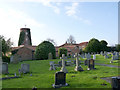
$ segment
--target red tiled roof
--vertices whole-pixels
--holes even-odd
[[[26,45],[28,46],[24,45],[26,46],[23,45],[21,45],[17,47],[12,47],[12,50],[19,49],[23,47],[25,47],[31,50],[35,51],[35,50],[37,46],[32,46]]]
[[[80,46],[87,45],[89,43],[87,42],[83,42],[78,45]]]

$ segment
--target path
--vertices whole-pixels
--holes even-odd
[[[99,65],[103,66],[114,67],[120,68],[120,66],[118,66],[106,64],[95,63],[95,65]]]

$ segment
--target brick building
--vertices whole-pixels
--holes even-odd
[[[89,42],[83,42],[79,44],[70,44],[66,43],[60,46],[56,47],[56,56],[58,56],[58,49],[61,48],[66,48],[68,52],[67,54],[68,56],[72,55],[72,56],[76,53],[80,53],[80,49],[82,49],[86,47],[88,43]]]
[[[18,43],[18,47],[14,47],[12,48],[12,52],[15,52],[14,56],[15,55],[16,55],[20,58],[17,58],[22,61],[23,60],[31,60],[35,59],[34,53],[36,48],[36,46],[32,46],[31,36],[30,29],[28,28],[21,28],[20,30],[20,34]],[[56,51],[56,57],[58,57],[58,49],[61,48],[66,48],[68,52],[67,54],[70,55],[74,55],[76,53],[80,53],[80,49],[81,49],[85,48],[88,43],[89,42],[83,42],[79,44],[70,44],[66,43],[60,46],[57,46],[55,47]],[[21,37],[21,31],[23,34]],[[20,38],[22,37],[22,39]]]

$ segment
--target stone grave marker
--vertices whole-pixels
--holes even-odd
[[[4,62],[2,62],[2,74],[8,74],[8,63]]]
[[[49,70],[56,70],[56,68],[54,64],[54,61],[50,61],[50,66]]]
[[[30,65],[28,64],[21,64],[21,70],[20,68],[21,73],[29,73],[30,71]]]
[[[56,72],[55,77],[55,84],[53,84],[54,89],[55,88],[58,88],[63,86],[67,86],[68,84],[66,82],[66,73],[62,72]]]
[[[88,60],[85,60],[84,63],[84,65],[88,65]]]
[[[68,73],[68,71],[65,67],[65,63],[64,59],[65,55],[63,54],[62,54],[62,67],[60,71],[65,72],[63,73]]]
[[[15,64],[19,63],[20,59],[20,56],[16,54],[12,56],[11,55],[10,62],[10,63],[14,63]]]
[[[96,69],[94,67],[95,63],[94,65],[94,61],[95,60],[92,59],[88,60],[88,69],[86,70]]]
[[[83,68],[80,66],[79,65],[78,55],[79,54],[75,53],[76,60],[76,64],[75,71],[83,71]]]
[[[52,59],[52,53],[50,53],[49,52],[48,57],[49,60]]]
[[[112,90],[120,90],[120,77],[112,77],[111,81],[112,83],[111,82]]]
[[[93,60],[96,60],[96,55],[94,53],[93,58]]]

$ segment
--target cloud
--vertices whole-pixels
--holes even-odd
[[[23,27],[24,24],[27,24],[27,27],[31,26],[30,27],[40,28],[40,29],[45,27],[47,25],[40,23],[34,19],[32,18],[28,15],[27,15],[24,13],[20,11],[16,11],[12,9],[4,9],[0,8],[0,23],[1,27],[0,25],[1,30],[0,31],[0,35],[2,35],[9,38],[12,38],[13,42],[15,42],[15,46],[17,46],[18,39],[19,35],[19,31],[21,27]]]
[[[52,8],[53,10],[56,14],[60,14],[60,10],[57,6],[61,5],[60,4],[60,3],[55,2],[52,0],[18,0],[18,2],[23,2],[21,3],[28,2],[41,3],[42,5]],[[51,4],[52,2],[57,3],[55,5]]]
[[[66,12],[65,12],[67,16],[70,16],[76,19],[77,20],[78,20],[88,25],[92,25],[92,22],[89,20],[83,18],[77,15],[79,13],[77,12],[81,12],[78,10],[79,3],[78,2],[76,3],[72,3],[72,5],[70,6],[65,6]]]
[[[66,13],[68,16],[75,16],[77,12],[77,8],[79,4],[80,3],[72,3],[72,6],[66,6],[65,9],[67,10]]]

